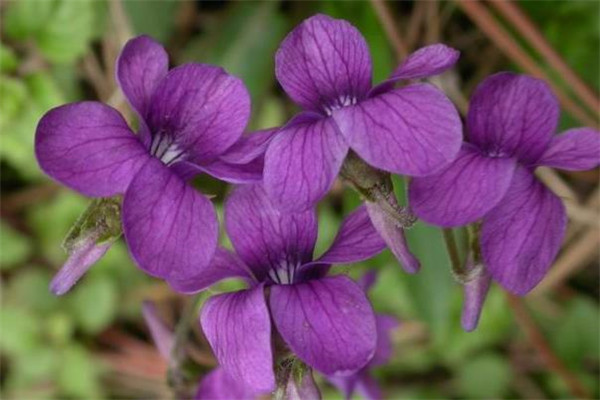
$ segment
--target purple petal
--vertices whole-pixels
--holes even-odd
[[[477,146],[486,153],[493,156],[515,156],[524,162],[534,162],[543,154],[550,142],[556,128],[559,116],[559,106],[557,100],[545,82],[525,75],[504,72],[496,74],[488,78],[477,87],[471,99],[467,122],[469,141]]]
[[[474,222],[481,218],[501,201],[510,185],[516,164],[515,160],[510,158],[494,158],[483,156],[478,150],[467,144],[461,150],[456,160],[448,167],[438,174],[412,179],[409,188],[409,198],[411,207],[418,217],[430,223],[446,227],[458,226]]]
[[[360,369],[367,364],[375,352],[377,336],[375,320],[372,308],[360,287],[346,276],[335,276],[293,285],[275,285],[271,287],[270,305],[273,319],[281,336],[295,354],[306,363],[325,374],[347,375]]]
[[[221,154],[220,159],[226,162],[234,164],[246,164],[254,160],[264,154],[270,142],[278,131],[280,128],[269,128],[251,133],[242,137],[222,155]]]
[[[218,224],[215,211],[210,201],[203,195],[195,190],[160,162],[153,157],[135,177],[125,195],[123,203],[123,224],[125,237],[131,254],[137,265],[150,275],[172,281],[182,280],[196,276],[207,266],[216,250],[218,231]]]
[[[197,163],[205,163],[211,161],[230,147],[240,138],[249,118],[250,110],[250,97],[242,81],[228,74],[221,68],[200,64],[185,64],[171,70],[156,89],[152,98],[147,121],[153,136],[152,148],[159,149],[169,144],[169,149],[173,154]]]
[[[211,261],[207,267],[203,269],[201,273],[195,276],[180,280],[173,280],[169,281],[172,288],[181,293],[191,294],[199,292],[224,279],[233,278],[241,278],[251,283],[254,279],[245,263],[231,252],[223,248],[218,247]]]
[[[376,270],[372,269],[366,272],[361,276],[357,282],[360,287],[361,287],[363,291],[368,292],[375,284],[377,280],[377,276],[378,272]]]
[[[376,315],[377,339],[377,345],[375,354],[369,363],[369,367],[386,364],[391,359],[393,352],[393,344],[391,338],[391,332],[399,327],[399,322],[395,317],[388,315],[381,315]]]
[[[244,185],[235,189],[225,203],[225,222],[226,230],[236,251],[243,261],[252,268],[258,279],[262,280],[269,269],[273,266],[279,266],[283,262],[295,264],[303,264],[311,260],[317,234],[317,218],[314,210],[292,214],[282,213],[273,207],[261,185]]]
[[[118,58],[116,65],[116,75],[119,85],[133,109],[135,109],[142,118],[146,118],[152,95],[160,82],[164,78],[168,71],[168,66],[169,62],[167,53],[161,45],[148,36],[142,35],[128,41],[122,50]]]
[[[318,260],[318,262],[331,264],[348,263],[353,263],[368,259],[381,252],[386,247],[385,243],[373,226],[365,207],[361,206],[346,217],[342,223],[332,245]]]
[[[546,151],[536,163],[538,165],[544,165],[556,168],[568,170],[587,170],[595,168],[600,165],[600,132],[590,128],[578,128],[569,130],[562,134],[554,137]]]
[[[466,266],[466,274],[470,274],[475,273],[476,275],[463,284],[463,291],[464,297],[461,318],[461,323],[462,327],[465,331],[470,332],[476,329],[481,313],[491,282],[491,277],[483,265],[475,265],[470,256]],[[472,271],[477,268],[477,271]]]
[[[481,234],[481,248],[483,259],[493,279],[513,294],[522,295],[527,293],[540,282],[550,267],[559,250],[566,229],[566,213],[561,200],[542,185],[530,172],[523,168],[517,168],[512,183],[502,202],[484,217]]]
[[[287,400],[321,400],[322,397],[318,387],[313,378],[312,371],[309,369],[298,378],[293,372],[289,374],[286,384],[283,398]]]
[[[440,74],[450,68],[454,66],[460,56],[460,52],[443,44],[434,44],[419,49],[408,56],[405,60],[393,73],[388,79],[376,87],[371,91],[370,95],[376,95],[393,89],[393,84],[399,80],[417,79],[424,78]]]
[[[255,399],[258,397],[256,393],[246,387],[241,383],[233,379],[227,374],[223,368],[219,367],[212,371],[202,379],[196,393],[195,400],[250,400]]]
[[[366,207],[374,227],[381,236],[390,250],[401,264],[405,271],[412,274],[418,272],[420,268],[420,262],[409,250],[405,235],[404,230],[400,225],[383,210],[379,204],[370,202],[365,202]],[[395,202],[392,204],[397,204],[397,200],[392,196],[389,200]]]
[[[142,313],[147,326],[148,326],[152,339],[164,360],[169,362],[171,361],[174,338],[173,332],[158,315],[158,311],[155,304],[150,301],[144,301],[142,305]]]
[[[270,144],[266,153],[264,171],[264,184],[270,198],[281,209],[287,211],[302,211],[314,206],[329,191],[340,169],[349,147],[330,119],[309,120],[303,119],[298,122],[289,124],[280,130]]]
[[[328,112],[332,109],[354,103],[358,99],[363,98],[371,87],[371,60],[367,44],[359,31],[345,20],[339,20],[323,15],[316,15],[307,19],[290,33],[282,43],[276,55],[276,77],[286,92],[294,101],[306,110]]]
[[[354,106],[345,107],[334,112],[333,116],[340,130],[360,157],[373,166],[390,172],[413,176],[419,176],[431,174],[451,162],[459,151],[462,140],[462,129],[460,119],[455,108],[442,92],[427,84],[418,84],[394,90],[366,100]]]
[[[218,295],[209,299],[204,306],[201,313],[201,322],[202,328],[220,364],[226,372],[234,380],[256,392],[271,392],[275,387],[275,380],[273,368],[273,356],[271,346],[271,323],[261,284],[252,289]]]
[[[373,377],[366,373],[362,373],[356,385],[356,391],[366,400],[381,400],[384,398],[378,383]]]
[[[216,160],[207,165],[198,166],[200,170],[214,177],[223,181],[235,184],[256,183],[262,181],[263,175],[264,161],[261,157],[244,164],[231,163],[220,159]]]
[[[69,291],[90,268],[94,264],[106,253],[111,246],[114,240],[99,244],[96,243],[97,237],[93,235],[84,239],[80,242],[74,245],[70,252],[68,259],[52,280],[50,284],[50,291],[54,294],[58,296],[62,295]]]
[[[52,109],[45,114],[37,126],[35,142],[35,153],[42,170],[57,181],[83,194],[94,197],[107,197],[125,192],[132,178],[150,156],[119,113],[115,109],[97,102],[80,102],[65,105]]]

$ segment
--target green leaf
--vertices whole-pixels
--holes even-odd
[[[3,328],[0,336],[0,350],[10,356],[16,356],[28,352],[37,347],[41,341],[39,328],[36,316],[24,309],[8,304],[4,304],[0,311],[0,326]]]
[[[126,1],[122,2],[125,11],[131,23],[133,29],[136,35],[142,34],[146,34],[161,42],[166,42],[174,30],[177,10],[181,3],[174,0],[165,0],[163,1]]]
[[[502,398],[506,393],[511,382],[511,369],[506,359],[492,353],[488,353],[469,360],[458,372],[458,386],[461,392],[461,397],[481,399],[482,398]]]
[[[23,82],[0,74],[0,127],[3,131],[3,136],[6,135],[5,127],[10,121],[14,120],[24,107],[27,96],[27,88]]]
[[[88,353],[86,349],[79,345],[72,345],[63,349],[61,363],[61,367],[58,373],[58,384],[64,395],[79,398],[91,398],[98,399],[101,395],[101,388],[99,382],[99,368],[96,360]]]
[[[20,0],[7,4],[7,9],[3,20],[4,24],[4,30],[7,36],[14,39],[21,40],[27,39],[41,30],[43,26],[49,19],[56,0],[37,1],[31,0]]]
[[[117,291],[115,285],[108,277],[102,276],[90,276],[85,282],[77,286],[73,291],[72,295],[68,297],[70,308],[77,323],[83,330],[89,333],[97,333],[109,325],[114,320],[117,310]]]
[[[10,280],[8,292],[9,298],[13,303],[21,305],[37,313],[46,314],[58,308],[59,302],[58,298],[50,293],[48,288],[51,279],[51,275],[47,270],[37,266],[33,266],[33,268],[27,268],[23,270]]]
[[[0,270],[6,270],[26,260],[31,251],[31,244],[28,238],[13,229],[9,226],[1,222],[0,227],[0,234],[1,238],[0,243]]]
[[[19,62],[16,56],[12,50],[8,47],[1,43],[0,44],[0,72],[11,72],[15,71],[18,66]]]

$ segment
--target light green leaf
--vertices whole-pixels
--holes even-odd
[[[62,393],[67,396],[78,398],[98,399],[101,395],[101,388],[99,382],[99,368],[96,360],[88,353],[86,349],[78,345],[72,345],[63,349],[61,363],[61,367],[58,373],[58,383]]]
[[[4,304],[0,311],[0,324],[2,331],[0,337],[0,350],[10,356],[16,356],[30,351],[37,347],[41,341],[39,327],[36,316],[32,314],[28,311],[9,304]]]
[[[102,330],[112,322],[117,312],[117,293],[115,285],[108,277],[102,276],[90,276],[80,285],[76,286],[72,293],[68,298],[70,308],[77,324],[85,331],[89,333],[96,333]]]
[[[458,385],[461,391],[461,397],[480,399],[485,398],[502,398],[506,393],[509,388],[511,380],[511,370],[507,360],[493,353],[488,353],[469,360],[458,372]]]
[[[14,230],[9,226],[1,222],[0,227],[0,270],[6,270],[26,260],[31,251],[31,244],[27,237]]]
[[[124,8],[130,21],[135,34],[146,34],[161,42],[166,42],[174,30],[176,19],[177,10],[181,3],[174,0],[165,0],[161,1],[126,1],[122,2]]]
[[[7,36],[14,39],[21,40],[27,39],[41,30],[43,26],[49,19],[56,0],[20,0],[7,4],[7,9],[3,20],[4,24],[4,30]]]
[[[1,43],[0,44],[0,72],[11,72],[15,71],[18,66],[19,62],[16,56],[12,50],[8,47]]]

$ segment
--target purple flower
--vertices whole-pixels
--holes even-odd
[[[482,220],[480,240],[483,261],[492,278],[513,294],[524,295],[541,281],[559,250],[566,226],[566,215],[562,201],[536,179],[533,173],[536,167],[542,165],[570,170],[582,170],[594,168],[600,164],[600,136],[597,131],[587,128],[572,129],[559,136],[553,136],[559,117],[559,105],[545,82],[527,76],[510,73],[499,73],[485,80],[477,89],[472,99],[467,121],[468,141],[464,143],[457,159],[449,166],[437,174],[412,180],[409,192],[410,204],[418,216],[428,222],[447,227],[462,225]]]
[[[168,70],[168,56],[164,49],[149,37],[141,36],[127,42],[117,61],[117,80],[127,99],[138,116],[139,132],[135,135],[117,110],[98,102],[82,102],[65,105],[51,110],[40,120],[36,134],[36,155],[42,169],[54,179],[87,196],[104,197],[123,194],[123,229],[131,254],[138,265],[150,275],[168,280],[182,280],[199,272],[211,260],[217,245],[218,224],[214,209],[209,200],[185,182],[197,172],[205,172],[234,183],[259,180],[263,162],[259,152],[265,144],[261,138],[270,136],[271,131],[240,139],[249,117],[251,100],[243,83],[220,68],[202,64],[190,63]],[[248,149],[245,159],[236,158],[227,151],[233,150]]]
[[[331,187],[350,148],[373,167],[391,172],[414,176],[426,175],[438,170],[453,160],[459,150],[462,136],[459,116],[451,102],[438,90],[427,84],[415,84],[394,90],[394,83],[401,80],[418,79],[438,74],[451,67],[458,58],[458,52],[441,44],[425,47],[410,55],[386,81],[373,88],[371,82],[371,61],[367,44],[358,30],[346,21],[334,19],[324,15],[316,15],[306,20],[291,32],[282,43],[276,55],[276,75],[285,92],[304,110],[277,133],[269,145],[265,156],[264,181],[267,192],[280,209],[298,211],[308,209],[324,196]]]
[[[204,289],[219,280],[231,277],[242,277],[249,285],[249,289],[215,296],[208,300],[201,313],[201,326],[221,366],[231,378],[258,393],[271,392],[275,386],[273,351],[271,345],[273,332],[271,322],[289,349],[308,365],[325,374],[349,374],[363,367],[373,356],[376,345],[376,325],[373,311],[362,289],[345,275],[325,276],[333,263],[351,263],[370,258],[384,249],[385,245],[372,226],[364,207],[359,208],[345,219],[330,249],[314,261],[313,254],[317,233],[316,213],[312,209],[301,213],[285,214],[274,208],[261,185],[247,185],[237,188],[225,203],[225,226],[237,254],[219,248],[208,270],[195,279],[180,282],[174,286],[180,291],[193,292]]]
[[[381,391],[378,384],[372,376],[370,370],[374,367],[385,364],[389,361],[393,353],[393,345],[391,341],[391,332],[399,326],[399,322],[395,317],[387,315],[376,315],[377,335],[377,342],[376,351],[373,357],[367,365],[352,375],[339,377],[337,376],[328,376],[327,379],[339,389],[344,395],[346,399],[350,399],[355,391],[360,393],[365,399],[372,400],[377,400],[383,398]],[[374,283],[376,278],[376,274],[373,270],[363,276],[359,283],[366,293]]]

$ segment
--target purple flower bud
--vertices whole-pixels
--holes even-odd
[[[470,255],[464,268],[466,278],[463,284],[463,289],[464,297],[461,318],[461,324],[463,329],[468,332],[475,330],[478,324],[482,309],[484,303],[491,283],[491,277],[482,264],[475,264]]]

